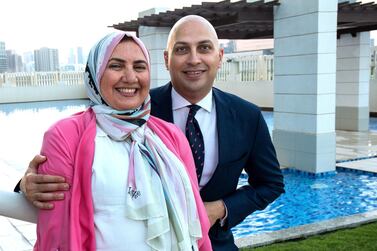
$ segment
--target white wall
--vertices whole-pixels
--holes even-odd
[[[79,99],[83,99],[87,98],[85,87],[84,85],[56,85],[52,86],[41,86],[13,87],[0,87],[0,103],[7,103],[28,102],[41,101],[58,100]]]
[[[273,82],[271,81],[242,82],[236,81],[229,83],[217,81],[215,85],[218,88],[224,91],[232,93],[255,104],[260,107],[264,107],[271,108],[274,106],[273,88]],[[377,79],[373,79],[375,80],[370,80],[369,97],[369,111],[377,113]]]
[[[237,81],[231,82],[224,82],[216,81],[215,87],[227,92],[232,93],[261,107],[273,107],[273,81],[266,81],[244,82]]]
[[[274,103],[273,96],[273,81],[240,82],[234,81],[229,83],[225,82],[217,81],[215,85],[218,88],[222,90],[239,96],[261,107],[272,108]],[[377,79],[373,80],[370,80],[370,89],[369,96],[370,108],[370,112],[374,112],[377,113]]]

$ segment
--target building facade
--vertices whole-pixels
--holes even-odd
[[[77,64],[85,64],[85,60],[84,56],[83,49],[82,47],[77,47]]]
[[[29,51],[24,53],[23,52],[23,57],[24,71],[27,72],[31,72],[35,71],[34,53],[33,51]]]
[[[10,50],[6,50],[7,60],[8,70],[6,71],[11,72],[20,72],[24,70],[23,67],[22,57],[19,55],[14,52],[16,51]]]
[[[7,57],[5,47],[5,42],[1,42],[0,40],[0,73],[3,73],[7,71]]]
[[[35,71],[59,71],[59,61],[58,50],[56,49],[52,49],[44,47],[38,50],[34,50]]]

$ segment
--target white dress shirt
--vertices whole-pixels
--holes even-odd
[[[201,101],[195,104],[201,107],[196,114],[195,118],[198,122],[203,136],[205,151],[205,158],[202,176],[199,184],[200,188],[206,185],[213,175],[218,163],[218,138],[216,118],[216,108],[213,96],[211,90]],[[172,102],[173,116],[174,124],[176,125],[185,133],[186,122],[189,110],[188,105],[192,104],[184,98],[179,94],[172,88],[171,94],[172,96]]]

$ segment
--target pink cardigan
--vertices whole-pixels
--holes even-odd
[[[54,202],[54,210],[40,210],[37,227],[37,239],[34,250],[45,251],[59,250],[64,251],[96,251],[96,246],[93,213],[93,206],[91,186],[92,166],[94,155],[94,141],[96,133],[95,113],[89,108],[87,111],[79,113],[56,123],[45,133],[41,153],[48,157],[47,161],[39,167],[39,173],[64,176],[70,185],[70,190],[65,193],[65,200]],[[212,250],[208,234],[210,224],[202,201],[199,192],[194,163],[189,146],[182,132],[172,124],[151,116],[147,124],[160,138],[173,153],[184,163],[192,185],[201,225],[203,237],[198,241],[200,251]]]

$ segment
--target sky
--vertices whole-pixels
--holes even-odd
[[[5,42],[6,49],[14,50],[19,54],[43,47],[47,47],[62,50],[67,50],[81,46],[88,51],[94,43],[104,35],[114,29],[106,27],[121,22],[137,19],[139,12],[152,8],[161,8],[165,7],[169,9],[180,8],[194,4],[200,4],[201,0],[163,0],[161,1],[151,0],[48,0],[1,0],[0,29],[0,41]]]
[[[83,47],[86,53],[96,41],[113,29],[106,26],[126,21],[137,19],[139,12],[152,8],[159,7],[164,7],[169,9],[180,8],[194,4],[200,4],[202,0],[90,0],[1,0],[0,29],[0,41],[6,42],[6,49],[14,50],[19,54],[43,47],[59,49],[60,53],[67,54],[70,48]],[[217,2],[221,0],[203,0],[207,2]],[[377,38],[377,33],[375,30],[371,36]]]

